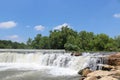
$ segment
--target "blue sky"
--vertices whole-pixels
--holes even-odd
[[[90,31],[94,32],[95,34],[104,33],[112,37],[119,35],[120,35],[120,0],[0,0],[0,39],[10,40],[14,41],[23,42],[28,41],[26,40],[30,37],[33,38],[37,35],[35,34],[41,34],[44,36],[49,35],[49,31],[55,29],[60,29],[62,25],[67,25],[71,28],[79,32],[83,30]]]

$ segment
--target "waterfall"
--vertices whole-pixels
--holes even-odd
[[[87,53],[85,53],[81,56],[71,56],[71,53],[61,52],[52,52],[54,51],[50,52],[52,51],[48,52],[43,51],[41,52],[32,52],[22,53],[22,51],[17,52],[11,51],[13,52],[6,51],[8,52],[1,52],[0,55],[0,63],[13,64],[17,63],[22,64],[39,64],[39,66],[53,66],[57,67],[68,68],[76,70],[78,70],[82,69],[86,67],[90,67],[93,70],[95,70],[99,68],[100,70],[100,67],[97,65],[105,63],[105,61],[106,61],[104,57],[101,56],[103,55],[100,55],[96,57],[95,55]]]

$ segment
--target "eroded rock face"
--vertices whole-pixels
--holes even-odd
[[[79,53],[71,53],[71,56],[81,56],[83,54]]]
[[[90,72],[84,80],[119,80],[120,78],[120,70],[112,71],[106,71],[99,70],[95,71],[91,73]]]
[[[103,77],[100,79],[98,80],[119,80],[115,78],[114,78],[111,76],[107,76]]]
[[[98,80],[97,77],[93,76],[89,77],[88,77],[83,80]]]
[[[108,57],[108,65],[119,66],[120,66],[120,53],[115,53],[117,54],[113,54],[109,56]]]
[[[115,53],[117,54],[112,54],[107,57],[108,59],[108,64],[105,64],[101,66],[102,68],[102,70],[97,70],[86,75],[88,76],[83,79],[86,80],[120,80],[120,53]]]
[[[102,65],[102,70],[108,71],[113,70],[115,70],[115,66],[107,65]]]
[[[92,72],[88,66],[87,68],[85,68],[79,71],[78,74],[79,74],[84,77],[85,77],[90,73]]]
[[[100,70],[96,70],[98,71],[95,71],[91,73],[90,73],[86,76],[90,77],[91,76],[97,76],[95,77],[100,76],[101,76],[101,77],[110,75],[114,73],[115,72],[104,71]]]

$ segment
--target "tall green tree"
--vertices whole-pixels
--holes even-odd
[[[45,36],[41,38],[40,45],[41,49],[50,49],[50,44],[49,37]]]
[[[105,51],[117,51],[117,47],[116,42],[113,38],[109,38],[109,40],[105,46]]]
[[[33,41],[32,42],[32,47],[35,49],[41,49],[40,43],[42,36],[41,34],[37,34]]]
[[[60,29],[62,30],[55,30],[50,32],[50,44],[51,48],[56,49],[65,49],[64,45],[65,45],[67,41],[69,36],[72,35],[70,36],[74,35],[72,36],[77,36],[77,32],[73,30],[70,28],[67,27],[69,26],[64,26]]]
[[[120,50],[120,35],[119,35],[114,38],[114,39],[116,43],[116,45],[118,49],[119,52]]]
[[[77,43],[77,36],[70,35],[67,37],[67,41],[64,46],[66,50],[73,51],[78,51],[79,49],[79,47]]]
[[[106,44],[108,44],[109,40],[109,36],[105,34],[101,33],[103,34],[99,34],[95,36],[94,41],[94,50],[98,51],[102,51],[106,50]]]
[[[33,42],[31,38],[28,38],[28,41],[25,43],[27,43],[27,47],[28,49],[32,49],[33,47],[32,46],[32,42]]]
[[[79,32],[78,36],[79,38],[78,44],[81,51],[88,51],[92,50],[92,49],[94,45],[93,46],[93,42],[95,35],[94,37],[94,33],[90,32],[83,31]]]

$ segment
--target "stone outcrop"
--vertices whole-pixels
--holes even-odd
[[[113,72],[111,73],[110,71],[106,71],[99,70],[95,71],[87,75],[87,77],[93,76],[97,76],[95,77],[99,76],[104,77],[102,76],[107,76],[113,74]]]
[[[90,73],[92,72],[88,66],[87,68],[85,68],[79,71],[78,74],[79,74],[83,77],[85,77]]]
[[[115,70],[117,68],[115,66],[107,65],[108,64],[100,66],[102,67],[102,70],[106,71]]]
[[[71,53],[71,56],[81,56],[83,54],[79,53]]]
[[[119,80],[111,76],[106,76],[104,77],[103,77],[100,79],[98,80]]]
[[[119,80],[120,78],[120,70],[112,71],[106,71],[99,70],[95,71],[91,73],[90,72],[84,80]]]
[[[87,69],[84,69],[78,72],[81,73],[82,76],[85,76],[79,80],[120,80],[120,53],[115,53],[117,54],[112,54],[107,57],[108,61],[108,63],[106,64],[101,65],[102,69],[101,67],[102,70],[97,70],[92,72],[91,70],[91,72],[84,75],[84,72],[85,74]]]
[[[109,56],[108,57],[108,64],[111,65],[116,66],[120,66],[120,53],[115,53],[117,54],[112,54]]]
[[[93,76],[89,77],[88,77],[83,80],[98,80],[97,77]]]

